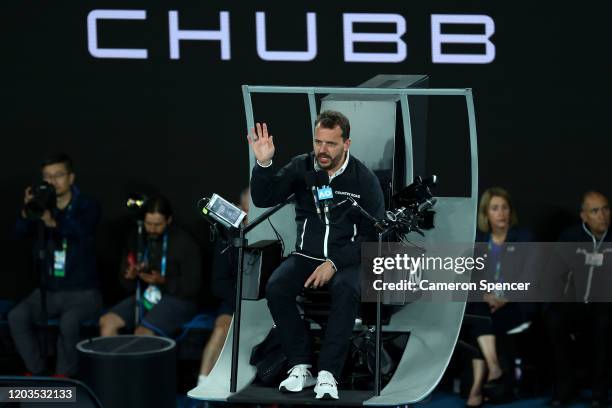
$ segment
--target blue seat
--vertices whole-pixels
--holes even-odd
[[[189,331],[194,329],[199,330],[205,330],[210,331],[214,328],[214,323],[218,315],[217,311],[205,312],[197,315],[188,322],[182,325],[182,332],[174,340],[179,341],[185,337],[189,332]]]
[[[184,329],[193,329],[210,330],[214,327],[214,322],[217,316],[217,312],[212,312],[210,313],[202,313],[197,315],[192,319],[181,327]]]

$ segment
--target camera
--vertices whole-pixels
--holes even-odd
[[[46,210],[52,211],[56,206],[56,195],[55,188],[50,184],[46,182],[43,182],[39,184],[31,187],[31,193],[33,196],[29,202],[25,204],[24,210],[27,218],[33,220],[37,220],[41,218]]]
[[[435,186],[437,182],[437,176],[434,175],[424,179],[419,176],[417,176],[412,184],[404,188],[394,195],[392,199],[394,209],[386,212],[385,219],[386,224],[392,227],[398,232],[404,234],[413,231],[421,233],[421,230],[434,228],[434,221],[435,211],[431,210],[436,205],[436,200],[431,192],[431,188]]]

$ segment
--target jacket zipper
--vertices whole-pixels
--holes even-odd
[[[307,217],[304,221],[302,234],[301,235],[300,250],[304,249],[303,248],[304,240],[305,231],[306,229],[306,225],[308,220]]]

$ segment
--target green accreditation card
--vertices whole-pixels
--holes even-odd
[[[67,241],[64,239],[61,251],[54,251],[54,259],[53,276],[58,277],[65,277],[66,256],[67,250]]]

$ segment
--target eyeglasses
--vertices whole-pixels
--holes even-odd
[[[43,179],[45,182],[49,182],[57,180],[62,178],[69,174],[67,173],[69,172],[57,172],[59,173],[51,174],[43,174]]]

